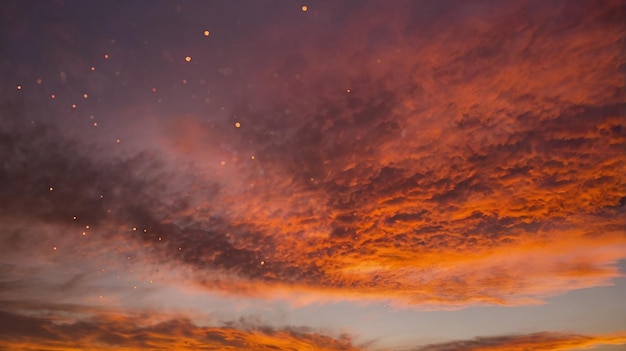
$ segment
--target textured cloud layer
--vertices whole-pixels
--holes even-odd
[[[406,4],[395,5],[379,14],[377,7],[357,7],[333,32],[343,34],[331,42],[306,30],[296,37],[278,30],[265,35],[273,44],[293,45],[294,50],[258,57],[263,70],[250,85],[265,87],[253,94],[235,115],[242,128],[216,128],[189,121],[192,138],[173,138],[183,154],[200,156],[217,140],[235,147],[221,172],[233,178],[226,182],[222,204],[228,204],[230,238],[236,247],[258,253],[258,259],[238,272],[245,279],[268,284],[297,285],[304,289],[339,291],[347,295],[395,296],[419,304],[524,303],[572,289],[608,284],[619,273],[614,264],[625,255],[624,236],[625,157],[623,53],[623,9],[618,2],[586,3],[572,7],[564,2],[545,4],[533,2],[521,4],[473,4],[427,10],[438,14],[419,22],[420,10],[404,11]],[[191,256],[188,261],[202,268],[215,260],[205,256]],[[207,285],[228,287],[228,283],[207,280]],[[238,283],[233,291],[241,291],[245,283]]]
[[[573,289],[610,284],[619,273],[615,263],[626,256],[624,201],[626,197],[626,146],[622,7],[618,2],[604,1],[568,6],[568,2],[445,6],[422,9],[432,15],[422,19],[419,7],[406,12],[407,3],[395,4],[380,13],[376,5],[357,7],[342,21],[332,21],[320,14],[315,21],[296,27],[300,37],[272,27],[259,33],[259,45],[276,45],[277,51],[265,52],[253,46],[239,49],[244,58],[255,51],[258,68],[244,78],[251,89],[229,123],[207,123],[192,115],[168,124],[159,141],[169,153],[158,156],[147,153],[115,158],[66,139],[46,126],[19,118],[19,104],[4,107],[2,122],[2,184],[12,184],[0,190],[1,216],[7,230],[2,231],[3,251],[28,250],[28,241],[45,242],[47,250],[71,239],[24,229],[23,223],[53,226],[59,231],[100,228],[104,242],[124,242],[147,250],[149,264],[179,262],[188,268],[197,284],[230,293],[269,296],[294,290],[320,296],[389,298],[418,305],[459,306],[470,304],[525,304]],[[330,41],[314,27],[322,25],[340,35]]]
[[[3,343],[0,350],[112,350],[238,350],[343,350],[348,351],[357,349],[351,346],[348,338],[337,340],[321,335],[294,329],[274,330],[267,328],[245,330],[233,328],[199,327],[184,319],[173,319],[152,323],[145,317],[130,317],[111,315],[103,315],[70,323],[59,323],[52,318],[27,316],[0,311],[0,322],[2,326],[0,332],[0,339]]]

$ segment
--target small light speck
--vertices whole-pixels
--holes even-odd
[[[192,58],[190,56],[186,56],[185,59],[186,62],[191,62]]]
[[[221,161],[220,163],[223,167],[226,163],[225,161]]]
[[[93,124],[94,127],[97,127],[98,125],[97,121],[96,123],[95,121]]]
[[[71,105],[72,109],[76,109],[77,107],[77,105],[75,104],[73,104]]]
[[[156,87],[152,87],[154,88],[151,88],[152,93],[156,93],[157,92],[157,88]]]
[[[55,99],[56,97],[56,95],[55,94],[51,94],[51,99]]]
[[[22,90],[22,86],[21,85],[17,85],[17,90]]]
[[[304,5],[301,7],[302,12],[307,12],[308,10],[308,6]]]
[[[251,160],[255,160],[255,156],[253,155],[251,155],[251,158],[250,156]]]
[[[53,248],[53,251],[56,251],[57,249],[57,248],[55,245]]]
[[[121,140],[120,139],[116,139],[116,143],[119,144],[121,143]]]
[[[84,230],[82,233],[83,236],[86,236],[87,234]]]
[[[210,34],[209,30],[205,30],[203,33],[205,37],[208,37]]]
[[[234,124],[236,128],[240,128],[241,127],[241,123],[239,122],[235,122],[235,124]]]
[[[108,54],[104,54],[104,58],[107,59],[109,59],[109,55]]]
[[[351,93],[351,89],[347,89],[346,91],[347,93]]]
[[[86,99],[88,98],[88,94],[87,93],[83,93],[83,98]]]
[[[51,192],[55,189],[53,187],[49,187],[49,191]]]
[[[73,216],[73,220],[77,220],[77,217],[75,216]]]
[[[92,66],[90,69],[92,72],[95,71],[96,67],[95,69],[95,66]]]
[[[40,78],[39,77],[36,81],[37,84],[40,85],[42,84],[43,80]]]

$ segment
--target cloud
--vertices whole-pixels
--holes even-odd
[[[4,311],[0,311],[0,339],[3,343],[2,350],[16,349],[25,350],[81,350],[85,349],[96,350],[109,350],[113,348],[120,350],[216,350],[238,350],[243,349],[268,350],[358,350],[350,344],[350,339],[344,335],[341,339],[334,339],[320,334],[300,332],[292,328],[277,330],[266,328],[249,329],[245,330],[228,327],[200,327],[183,318],[171,319],[155,322],[144,316],[131,317],[111,314],[95,315],[90,318],[69,323],[59,323],[48,317],[42,316],[27,316]]]
[[[522,350],[552,350],[550,351],[593,348],[602,345],[622,345],[626,344],[626,334],[620,333],[597,335],[584,335],[549,332],[540,332],[531,334],[501,336],[497,337],[481,337],[470,340],[450,342],[451,343],[436,344],[418,348],[419,351],[476,351],[499,350],[505,351]]]
[[[377,5],[346,11],[344,22],[325,19],[340,36],[331,41],[312,32],[303,32],[304,38],[270,28],[258,45],[279,43],[294,50],[259,51],[257,72],[248,76],[251,86],[263,86],[235,111],[240,129],[230,123],[213,126],[193,116],[166,125],[162,156],[140,150],[133,156],[109,155],[66,137],[45,124],[26,121],[16,105],[4,107],[0,131],[1,183],[12,185],[0,189],[1,250],[9,254],[1,281],[33,286],[40,283],[12,270],[26,260],[14,253],[34,253],[38,263],[71,261],[54,254],[67,248],[73,253],[84,253],[88,268],[127,257],[151,268],[176,266],[194,284],[231,294],[332,299],[356,298],[392,299],[402,303],[439,308],[461,307],[473,304],[526,305],[569,290],[610,284],[620,274],[615,262],[625,257],[623,200],[626,195],[624,111],[621,41],[624,33],[617,3],[606,1],[566,7],[566,2],[507,4],[444,6],[405,12],[399,3],[377,17]],[[66,290],[76,290],[90,282],[79,271],[64,280]],[[77,242],[88,225],[94,241]],[[171,155],[195,160],[191,167]]]

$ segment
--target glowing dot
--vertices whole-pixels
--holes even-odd
[[[260,264],[262,266],[266,263],[263,261],[261,261]]]
[[[93,124],[94,127],[97,127],[98,125],[97,121],[96,123],[95,121]]]
[[[239,122],[235,122],[235,124],[234,124],[236,128],[240,128],[241,127],[241,123]]]
[[[93,66],[89,69],[92,71],[95,71],[95,66]]]
[[[118,144],[122,141],[120,139],[116,139],[116,143]]]
[[[182,248],[180,247],[177,249],[180,251],[182,251]]]
[[[86,93],[84,93],[83,96],[84,99],[87,99],[88,98],[88,94]]]
[[[305,5],[304,4],[301,8],[301,9],[303,12],[307,12],[308,11],[308,7]]]
[[[43,84],[41,83],[43,82],[41,78],[38,78],[36,81],[37,84],[39,85]]]
[[[77,217],[75,216],[73,216],[73,220],[77,220]]]
[[[154,281],[150,280],[150,284],[154,283],[152,282]]]
[[[255,160],[255,156],[253,154],[251,157],[251,160]]]
[[[54,245],[53,250],[56,251],[57,249],[56,245],[55,247]]]
[[[203,33],[205,37],[208,37],[210,34],[209,30],[205,30]]]
[[[143,232],[146,233],[147,233],[147,229],[144,229]]]
[[[132,286],[134,287],[132,288],[136,290],[138,288],[136,286]]]
[[[56,97],[56,95],[55,94],[51,94],[51,99],[55,99]]]
[[[49,191],[51,192],[55,189],[53,187],[49,187]]]
[[[22,90],[22,86],[21,85],[17,85],[17,90]]]
[[[346,92],[349,93],[351,92],[351,89],[347,89]]]
[[[88,229],[91,227],[88,225],[86,225],[85,228]]]
[[[82,235],[85,236],[88,234],[86,232],[82,232]]]
[[[76,109],[77,107],[77,105],[75,104],[73,104],[71,105],[72,109]]]
[[[192,58],[190,56],[186,56],[185,59],[186,62],[191,62]]]
[[[187,80],[185,79],[183,79],[182,82],[183,84],[187,84]]]
[[[103,296],[101,295],[100,294],[99,299],[103,299]]]
[[[150,90],[154,93],[158,92],[157,91],[157,89],[158,88],[154,87]]]
[[[100,199],[102,199],[104,198],[103,194],[100,194],[99,198],[100,196]]]
[[[94,119],[96,117],[94,115],[90,115],[90,119]]]
[[[135,227],[133,227],[132,230],[135,231],[138,229]]]
[[[225,161],[221,161],[220,163],[223,167],[226,163]]]
[[[104,54],[104,58],[107,59],[109,59],[109,55],[108,54]]]
[[[163,239],[160,237],[158,237],[158,240],[161,241]]]

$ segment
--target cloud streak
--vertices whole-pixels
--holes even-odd
[[[350,338],[334,339],[323,335],[292,329],[274,330],[270,328],[262,328],[245,330],[225,327],[200,327],[185,319],[170,319],[158,322],[151,322],[147,316],[131,317],[120,315],[98,315],[71,323],[58,323],[51,318],[20,315],[2,311],[0,315],[1,328],[0,338],[3,342],[0,350],[85,350],[109,350],[113,347],[117,350],[232,350],[252,349],[257,350],[338,350],[350,351],[357,349],[350,345]]]
[[[476,351],[499,350],[505,351],[524,350],[552,351],[593,348],[602,345],[622,345],[626,344],[626,335],[623,333],[618,333],[602,335],[582,335],[562,333],[546,332],[539,333],[494,337],[483,337],[470,340],[431,345],[416,349],[422,351]]]

